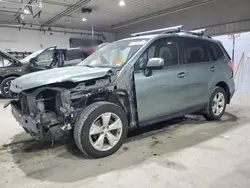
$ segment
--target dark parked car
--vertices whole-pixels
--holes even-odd
[[[86,53],[81,52],[81,50],[76,48],[72,49],[58,49],[55,45],[46,49],[40,50],[35,52],[22,60],[19,60],[11,55],[1,50],[0,51],[0,85],[1,93],[4,97],[8,98],[12,98],[11,93],[10,95],[9,89],[11,81],[22,75],[32,72],[44,70],[53,68],[58,67],[75,65],[87,57]]]

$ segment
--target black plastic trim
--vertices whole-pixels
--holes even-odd
[[[170,114],[162,116],[158,116],[156,117],[145,121],[139,122],[139,125],[140,127],[149,125],[157,123],[164,121],[165,121],[175,118],[183,116],[187,114],[193,113],[205,110],[207,105],[208,104],[202,104],[202,105],[191,107],[187,109],[182,110],[178,112],[174,112]]]

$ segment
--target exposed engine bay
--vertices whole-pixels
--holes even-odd
[[[116,85],[112,85],[112,76],[108,75],[100,79],[90,80],[76,84],[76,83],[65,82],[23,91],[19,95],[19,100],[11,100],[12,112],[17,121],[22,125],[25,131],[36,138],[45,140],[47,139],[58,140],[65,136],[67,137],[70,133],[79,114],[85,107],[94,102],[99,101],[108,101],[117,104],[123,108],[129,116],[131,116],[129,95],[126,90],[117,89]]]

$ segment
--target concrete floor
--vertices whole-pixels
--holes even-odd
[[[195,188],[250,188],[250,118],[249,114],[250,108],[250,94],[238,95],[234,97],[231,105],[227,107],[227,112],[223,117],[221,121],[215,122],[206,121],[199,116],[190,116],[184,119],[179,119],[131,132],[126,144],[115,154],[107,158],[95,160],[85,159],[72,143],[64,144],[58,144],[57,148],[51,149],[50,144],[39,143],[31,140],[29,136],[25,134],[20,126],[15,122],[10,113],[10,109],[2,109],[2,105],[7,101],[0,100],[0,174],[0,187],[3,188],[7,187],[16,188],[24,187],[29,188],[33,187],[40,188],[48,187],[75,188],[81,187],[88,188],[100,187],[105,188],[117,187],[122,188],[132,187],[153,188],[186,188],[190,187]]]

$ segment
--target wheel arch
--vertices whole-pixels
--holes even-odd
[[[229,87],[227,83],[223,81],[219,82],[214,86],[216,86],[220,87],[224,89],[227,95],[227,104],[230,104],[230,91]]]
[[[6,73],[8,74],[1,75],[0,78],[1,82],[5,79],[9,77],[18,77],[22,76],[22,74],[14,73]]]
[[[128,95],[127,91],[123,90],[114,90],[112,91],[106,91],[99,93],[95,95],[90,96],[86,104],[86,107],[95,102],[104,101],[105,101],[116,104],[117,105],[123,109],[127,116],[128,120],[129,124],[130,123],[131,111],[130,113],[129,102]]]

